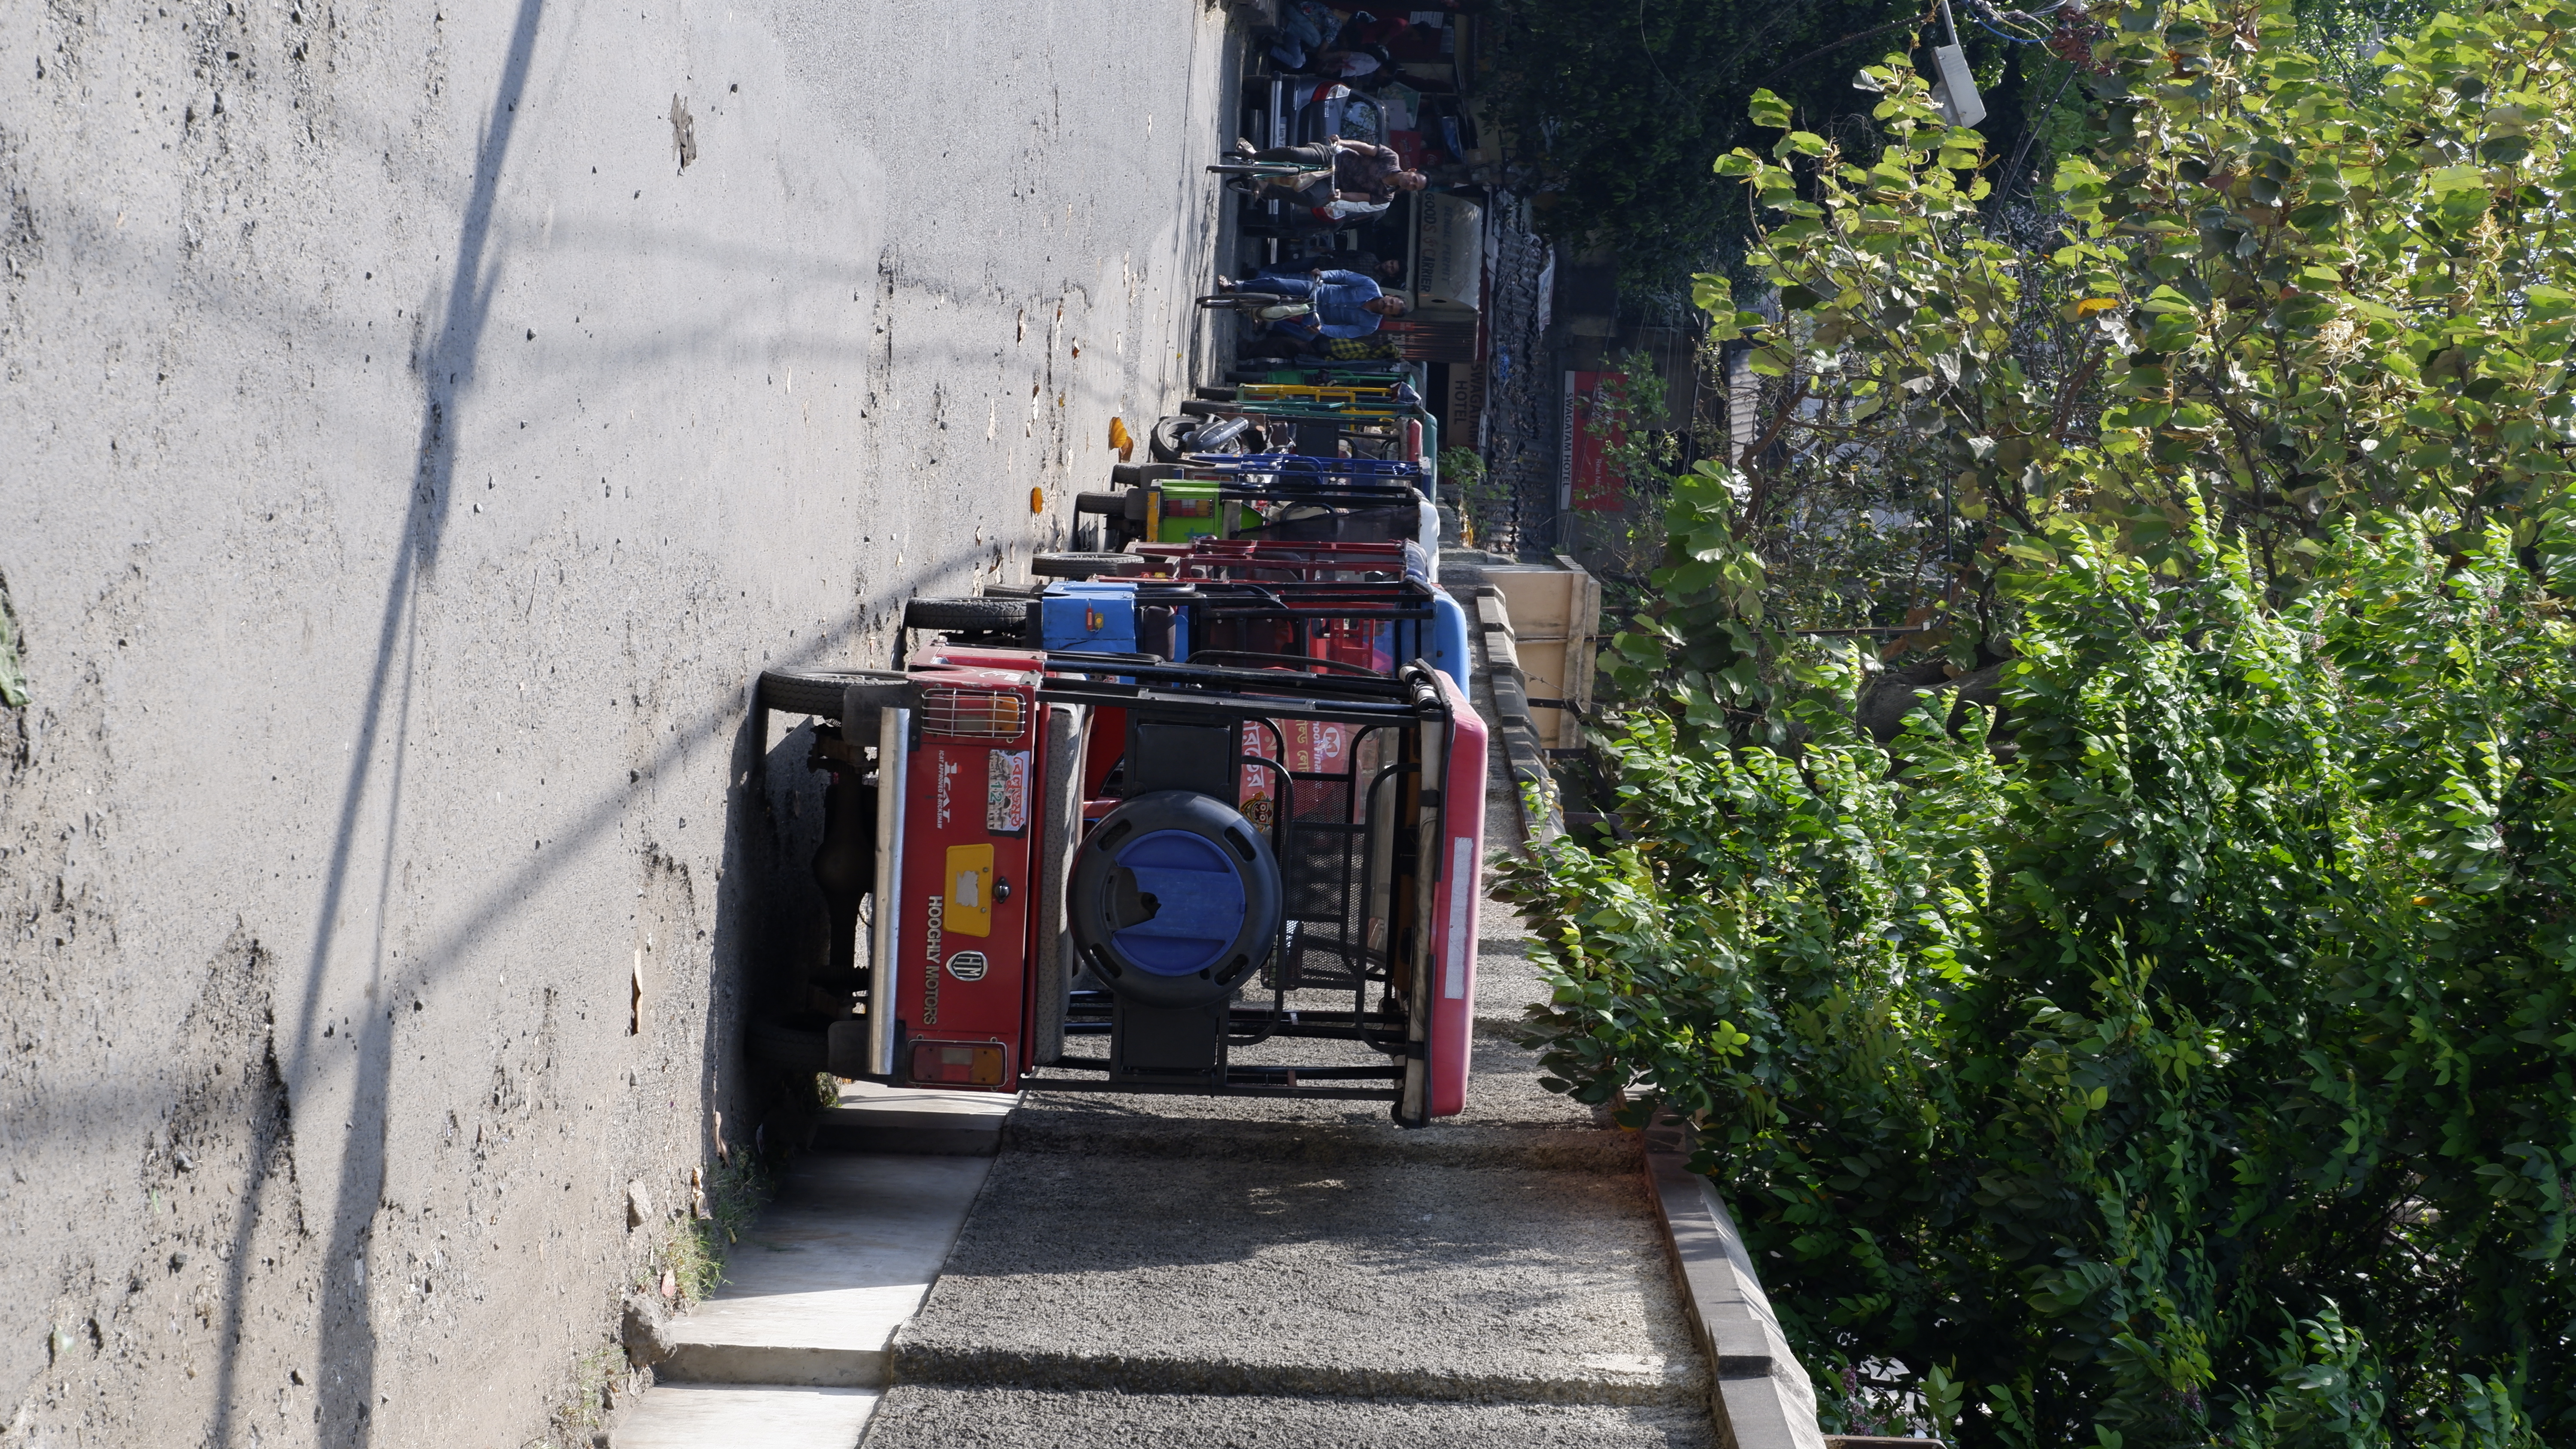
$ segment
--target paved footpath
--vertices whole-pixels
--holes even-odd
[[[734,1443],[849,1448],[863,1419],[866,1449],[1149,1442],[1162,1446],[1710,1446],[1709,1375],[1677,1296],[1634,1138],[1539,1085],[1535,1055],[1509,1040],[1523,1006],[1543,995],[1511,915],[1488,900],[1480,924],[1480,1028],[1467,1112],[1420,1132],[1397,1129],[1379,1104],[1025,1092],[1002,1121],[996,1158],[813,1157],[735,1261],[734,1281],[679,1332],[703,1340],[701,1321],[780,1325],[768,1355],[681,1349],[669,1372],[770,1382],[765,1388],[656,1387],[618,1428],[620,1449],[697,1449]],[[847,1195],[846,1233],[883,1239],[837,1268],[794,1262],[831,1236],[806,1205],[824,1191]],[[1489,855],[1517,849],[1517,811],[1499,787],[1489,793]],[[922,1261],[940,1208],[964,1209],[933,1285]],[[862,1226],[868,1193],[913,1196],[888,1225]],[[822,1322],[838,1292],[846,1326],[829,1344]],[[800,1288],[782,1267],[821,1274]],[[778,1385],[800,1363],[802,1387]]]
[[[1546,1444],[1693,1446],[1709,1444],[1708,1375],[1676,1295],[1633,1137],[1598,1124],[1591,1110],[1539,1088],[1536,1057],[1508,1038],[1524,1005],[1544,995],[1511,914],[1488,901],[1480,922],[1480,1032],[1467,1112],[1423,1131],[1398,1130],[1377,1104],[1027,1092],[1004,1128],[1005,1146],[934,1290],[895,1343],[893,1381],[866,1440],[869,1449],[1150,1442],[1171,1446]],[[1489,856],[1518,848],[1516,807],[1500,788],[1489,789]]]

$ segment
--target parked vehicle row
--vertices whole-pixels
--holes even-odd
[[[763,1023],[752,1042],[778,1066],[906,1085],[962,1089],[1212,1093],[1385,1101],[1396,1122],[1419,1126],[1463,1108],[1474,1005],[1488,730],[1470,701],[1465,611],[1438,583],[1437,432],[1418,362],[1366,356],[1250,362],[1179,405],[1075,507],[1074,548],[1033,557],[1028,578],[967,597],[914,597],[887,668],[768,671],[757,684],[761,710],[811,717],[810,765],[826,775],[824,832],[811,866],[831,919],[824,957],[791,994],[803,1015]],[[1210,300],[1254,327],[1295,315],[1303,299],[1241,290]]]

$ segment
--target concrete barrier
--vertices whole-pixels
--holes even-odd
[[[1687,1128],[1665,1123],[1644,1134],[1644,1171],[1688,1320],[1711,1368],[1710,1411],[1722,1441],[1738,1449],[1939,1449],[1938,1441],[1825,1436],[1819,1425],[1811,1380],[1786,1343],[1740,1234],[1712,1182],[1690,1170]],[[1531,719],[1527,681],[1520,667],[1507,602],[1476,566],[1444,562],[1444,584],[1473,601],[1478,639],[1508,769],[1516,785],[1537,786],[1536,810],[1521,790],[1523,838],[1542,842],[1563,833],[1563,811],[1537,728]]]

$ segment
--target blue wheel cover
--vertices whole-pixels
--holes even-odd
[[[1123,843],[1114,856],[1119,865],[1133,872],[1138,891],[1156,898],[1156,916],[1110,935],[1123,956],[1143,970],[1161,976],[1188,976],[1219,963],[1243,928],[1247,895],[1235,858],[1204,836],[1183,830],[1157,830]]]

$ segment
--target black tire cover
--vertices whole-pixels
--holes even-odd
[[[916,597],[905,602],[903,620],[905,628],[962,632],[1023,632],[1027,628],[1030,605],[1027,599],[943,597],[933,598]]]
[[[900,688],[909,680],[903,672],[880,670],[837,670],[814,668],[777,668],[763,671],[758,680],[758,702],[767,708],[837,719],[842,716],[846,688],[854,684],[881,684]]]

